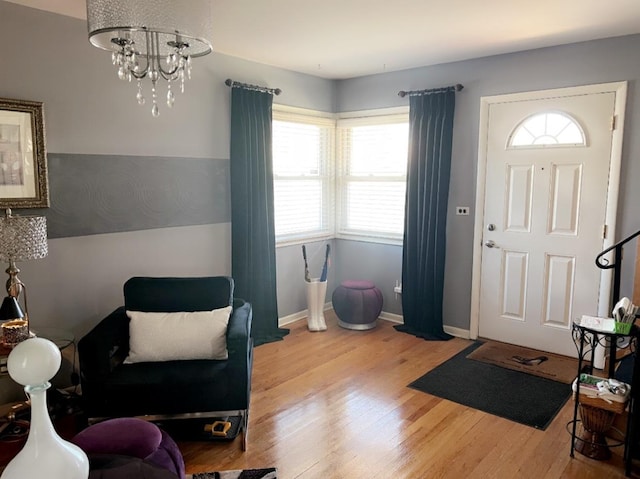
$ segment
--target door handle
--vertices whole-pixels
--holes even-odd
[[[489,240],[485,242],[485,246],[489,248],[499,248],[495,243],[493,240]]]

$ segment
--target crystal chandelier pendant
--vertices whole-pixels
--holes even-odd
[[[138,90],[136,96],[137,101],[139,105],[144,105],[146,101],[146,100],[142,92],[142,87],[140,79],[138,79],[137,84],[137,88]]]
[[[167,106],[170,108],[172,108],[174,104],[175,100],[175,96],[172,90],[171,89],[171,84],[169,81],[168,85],[167,96]]]
[[[157,81],[167,80],[167,90],[166,101],[169,108],[173,107],[176,99],[171,83],[178,79],[180,83],[180,91],[184,92],[185,77],[191,79],[192,59],[206,55],[212,51],[210,39],[212,30],[212,0],[190,0],[188,9],[173,0],[87,0],[87,12],[89,39],[94,46],[112,52],[111,58],[119,79],[131,81],[136,80],[137,87],[136,100],[141,105],[145,104],[141,82],[148,77],[152,84],[152,114],[155,118],[160,114],[157,102]],[[154,28],[146,27],[154,24]]]
[[[159,115],[159,108],[157,104],[157,103],[156,82],[152,82],[152,102],[153,104],[152,109],[152,113],[153,117],[158,117]]]

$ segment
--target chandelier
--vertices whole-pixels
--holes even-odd
[[[137,81],[137,102],[143,106],[146,102],[141,81],[147,77],[151,83],[152,116],[159,116],[157,82],[162,79],[167,81],[166,100],[167,107],[171,108],[175,102],[174,85],[183,93],[185,80],[191,78],[192,58],[203,56],[211,52],[212,48],[209,38],[212,30],[211,0],[87,0],[87,12],[89,39],[94,46],[112,52],[112,61],[116,68],[119,80],[130,81]]]

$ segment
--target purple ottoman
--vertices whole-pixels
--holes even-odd
[[[382,292],[377,288],[373,282],[367,281],[348,280],[343,282],[334,291],[332,297],[332,302],[334,310],[339,318],[338,323],[343,328],[358,330],[367,330],[375,327],[377,319],[382,310],[383,302]]]
[[[183,458],[176,443],[169,435],[154,424],[137,418],[115,418],[98,423],[88,427],[76,435],[71,442],[77,445],[88,455],[115,455],[135,457],[168,470],[181,479],[185,478],[185,467]]]

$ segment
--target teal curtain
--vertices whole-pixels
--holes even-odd
[[[399,330],[429,340],[445,340],[453,338],[443,331],[443,313],[442,309],[446,247],[446,223],[450,173],[455,93],[453,87],[410,97],[410,128],[405,211],[405,229],[403,243],[402,288],[403,325],[395,326]]]
[[[272,94],[234,86],[232,90],[231,111],[231,134],[230,157],[232,240],[232,276],[235,282],[234,296],[244,299],[252,304],[253,314],[252,335],[255,346],[282,339],[289,331],[278,327],[278,314],[276,288],[276,276],[272,150]]]

